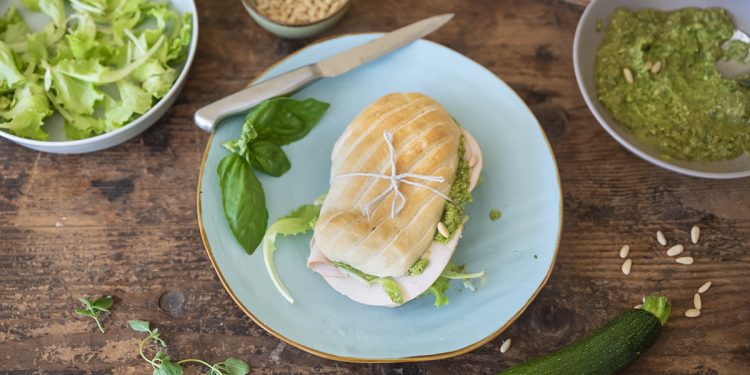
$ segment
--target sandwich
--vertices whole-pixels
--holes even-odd
[[[319,274],[335,290],[356,302],[368,305],[396,307],[429,292],[435,295],[437,306],[448,302],[443,293],[451,279],[483,278],[483,273],[465,273],[463,267],[450,263],[468,217],[464,213],[464,206],[472,200],[471,192],[478,184],[483,162],[480,148],[476,140],[452,118],[445,108],[432,98],[418,93],[395,93],[383,96],[364,109],[348,126],[333,147],[329,190],[325,197],[270,226],[264,244],[266,264],[277,287],[289,300],[293,301],[276,274],[272,264],[273,240],[277,234],[295,234],[301,232],[298,228],[290,233],[283,231],[293,223],[306,223],[313,232],[307,266]],[[473,284],[464,282],[472,290]]]

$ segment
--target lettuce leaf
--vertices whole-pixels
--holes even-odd
[[[46,69],[45,80],[45,89],[53,93],[53,99],[67,111],[74,114],[83,114],[90,115],[94,113],[95,105],[104,98],[104,94],[91,83],[68,75],[58,69],[43,62]]]
[[[71,139],[84,139],[98,134],[102,134],[105,130],[105,125],[103,120],[92,116],[74,114],[70,120],[66,119],[64,127],[67,137]]]
[[[41,62],[49,59],[49,49],[47,45],[47,41],[48,35],[43,32],[37,32],[27,36],[24,49],[20,55],[21,60],[32,68],[27,68],[28,71],[32,71],[36,69],[36,67],[41,65]]]
[[[16,121],[7,117],[2,125],[17,134],[25,134],[37,138],[46,136],[36,125],[39,116],[11,111],[13,104],[10,98],[29,80],[44,82],[44,96],[47,100],[47,108],[53,108],[61,113],[65,119],[65,130],[70,138],[80,138],[95,135],[121,127],[137,116],[146,112],[172,88],[179,72],[173,64],[184,60],[191,41],[193,14],[180,14],[172,10],[168,1],[133,0],[68,0],[70,7],[66,10],[64,0],[20,0],[23,5],[32,11],[44,13],[51,21],[40,31],[31,34],[20,12],[12,5],[0,18],[0,111],[24,115]],[[114,92],[115,87],[119,95],[108,96],[104,92]],[[28,89],[21,94],[29,96]]]
[[[190,43],[193,25],[192,24],[192,16],[189,14],[184,14],[180,22],[180,26],[175,30],[179,30],[171,36],[167,54],[164,60],[168,63],[176,63],[183,62],[187,56],[188,47]]]
[[[30,32],[27,25],[15,7],[16,6],[11,6],[1,18],[0,16],[0,40],[10,45],[16,43],[23,42],[26,36]]]
[[[291,236],[301,234],[313,229],[316,222],[319,216],[322,203],[317,200],[313,205],[303,205],[292,212],[273,223],[266,231],[262,241],[264,261],[266,269],[279,293],[290,303],[294,303],[294,300],[290,293],[281,281],[275,267],[273,260],[273,256],[276,249],[275,243],[277,235]]]
[[[45,118],[53,113],[44,90],[40,84],[32,82],[26,82],[22,87],[15,90],[12,107],[6,111],[0,112],[0,117],[9,121],[5,122],[0,122],[0,129],[5,129],[19,136],[32,139],[43,140],[47,138],[47,134],[42,131],[41,127]]]
[[[449,303],[449,299],[445,293],[446,293],[450,285],[450,279],[439,277],[432,285],[429,289],[422,294],[432,294],[435,298],[434,305],[439,308],[440,306],[445,305]]]
[[[13,87],[18,83],[24,81],[24,76],[18,71],[13,54],[9,47],[4,42],[0,41],[0,93],[7,91]]]
[[[97,27],[93,18],[88,13],[81,13],[76,16],[77,23],[75,28],[72,33],[65,36],[69,47],[73,55],[76,59],[89,59],[95,54],[100,47],[100,42],[96,39],[97,33]]]
[[[431,287],[422,294],[432,294],[435,298],[434,306],[439,308],[441,306],[449,303],[449,299],[446,294],[451,280],[456,279],[463,280],[463,285],[470,290],[475,291],[475,287],[470,281],[478,278],[484,281],[484,272],[470,273],[464,273],[465,266],[460,266],[449,262],[445,269]]]

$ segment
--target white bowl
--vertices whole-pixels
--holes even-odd
[[[674,160],[665,160],[658,150],[642,141],[629,131],[612,119],[599,101],[594,78],[594,70],[595,56],[605,31],[596,32],[596,21],[604,22],[605,27],[615,9],[622,7],[633,9],[652,8],[662,10],[671,10],[687,7],[721,7],[726,9],[733,15],[736,27],[745,31],[750,31],[750,7],[747,0],[592,0],[582,15],[576,31],[573,49],[574,66],[578,85],[589,108],[602,127],[621,144],[631,152],[654,165],[676,172],[697,177],[720,179],[750,177],[750,156],[746,153],[735,160],[715,162],[693,162]]]
[[[264,29],[282,38],[293,39],[307,38],[320,33],[333,26],[340,21],[351,5],[351,1],[346,0],[346,3],[332,14],[322,19],[307,23],[297,24],[288,24],[274,20],[260,13],[256,8],[257,0],[240,0],[250,16]]]
[[[44,152],[63,154],[73,154],[93,152],[112,147],[125,142],[141,133],[160,119],[176,100],[183,86],[190,67],[195,56],[198,38],[198,22],[197,11],[194,0],[171,0],[172,7],[181,14],[187,12],[193,13],[193,27],[190,44],[186,61],[178,67],[181,71],[174,84],[164,97],[159,100],[149,111],[127,124],[116,130],[89,138],[78,140],[68,140],[63,130],[61,115],[56,114],[45,120],[45,130],[50,134],[47,141],[34,140],[16,136],[0,129],[0,136],[25,147]],[[50,21],[42,14],[28,12],[20,5],[19,9],[32,30],[39,30]],[[0,5],[0,15],[10,6],[19,4],[10,1]]]

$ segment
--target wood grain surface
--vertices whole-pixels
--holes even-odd
[[[521,318],[496,340],[468,354],[451,359],[424,363],[371,365],[342,363],[321,359],[284,344],[259,328],[234,304],[213,271],[201,243],[196,219],[195,192],[200,161],[208,136],[193,125],[191,116],[198,107],[240,89],[269,65],[313,40],[285,41],[268,34],[251,21],[238,0],[198,0],[201,34],[199,52],[184,91],[168,114],[147,132],[120,146],[96,154],[63,156],[34,152],[2,140],[0,146],[0,374],[150,374],[150,367],[138,357],[138,334],[127,328],[127,319],[148,319],[161,329],[174,358],[195,357],[217,362],[231,355],[249,361],[257,374],[455,374],[489,374],[573,341],[639,301],[645,293],[658,292],[672,297],[674,312],[658,343],[625,372],[631,374],[750,374],[750,209],[750,180],[714,181],[682,176],[656,168],[627,152],[602,130],[587,109],[576,86],[571,55],[573,34],[582,7],[552,0],[496,1],[356,1],[342,22],[327,34],[389,30],[438,13],[456,12],[455,19],[429,38],[463,53],[497,74],[523,97],[540,121],[554,148],[562,178],[565,222],[560,251],[551,280]],[[111,294],[116,298],[113,312],[102,319],[107,333],[99,333],[92,321],[73,315],[78,297]],[[689,267],[675,264],[655,242],[654,232],[662,229],[671,243],[688,243],[690,226],[697,223],[704,229],[700,243],[686,247],[697,262]],[[694,320],[683,317],[697,288],[709,279],[714,285],[703,297],[703,314]],[[630,244],[633,269],[629,277],[621,274],[618,252],[622,244]],[[502,338],[513,338],[513,347],[503,355],[499,351]]]

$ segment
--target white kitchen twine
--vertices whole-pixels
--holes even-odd
[[[406,180],[406,178],[418,179],[423,181],[444,183],[445,179],[441,176],[435,176],[407,173],[397,174],[395,149],[393,145],[393,137],[390,132],[384,131],[383,134],[389,149],[390,154],[391,174],[387,175],[373,173],[357,172],[334,176],[331,180],[331,182],[338,179],[354,177],[367,177],[390,180],[390,186],[370,202],[363,210],[364,215],[369,219],[370,215],[370,210],[388,195],[391,191],[395,192],[392,202],[391,209],[391,218],[395,218],[399,214],[406,204],[406,197],[399,189],[400,182],[414,186],[427,189],[445,199],[450,201],[449,197],[437,190],[425,184],[418,182]],[[400,200],[400,204],[396,203]]]

